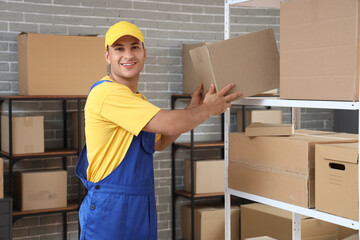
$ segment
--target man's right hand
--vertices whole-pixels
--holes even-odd
[[[241,92],[236,92],[226,96],[224,95],[232,89],[235,85],[233,83],[226,85],[224,88],[217,92],[215,92],[215,88],[214,84],[211,84],[211,86],[204,99],[203,104],[208,106],[207,107],[209,108],[210,116],[213,116],[221,114],[225,112],[227,108],[231,107],[231,103],[229,103],[240,96],[241,96]]]

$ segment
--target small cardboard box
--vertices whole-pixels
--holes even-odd
[[[44,209],[66,207],[67,205],[67,172],[63,170],[55,170],[53,171],[43,171],[15,172],[14,179],[14,191],[15,198],[14,196],[15,205],[17,209],[23,211]]]
[[[223,206],[211,205],[195,205],[194,216],[195,240],[221,240],[225,239],[225,212]],[[191,207],[186,205],[182,206],[182,236],[184,240],[191,240]],[[240,212],[240,208],[236,206],[232,206],[231,211],[231,239],[235,240],[239,240]]]
[[[204,46],[190,50],[190,54],[199,82],[203,82],[205,94],[208,90],[213,82],[217,90],[221,90],[225,86],[230,83],[235,83],[235,85],[229,93],[237,91],[242,92],[241,98],[262,93],[279,87],[279,54],[275,39],[274,33],[272,29],[268,29],[233,38],[209,44],[205,42]]]
[[[3,199],[4,197],[4,162],[2,158],[0,158],[0,199]]]
[[[18,50],[19,88],[19,95],[87,95],[93,83],[99,80],[107,74],[107,66],[104,57],[104,38],[93,36],[73,36],[27,33],[22,33],[17,36]]]
[[[351,101],[355,101],[359,99],[359,33],[359,0],[291,0],[293,1],[282,2],[280,10],[280,78],[280,97],[288,99],[340,100]]]
[[[245,133],[230,133],[229,140],[229,168],[228,172],[230,188],[249,193],[296,205],[304,207],[311,208],[315,206],[315,144],[320,144],[344,142],[357,142],[357,135],[353,134],[338,133],[304,130],[300,129],[295,131],[294,135],[287,137],[274,137],[270,136],[253,138],[245,136]]]
[[[359,200],[358,185],[358,143],[344,143],[342,144],[330,144],[316,145],[315,149],[316,155],[315,176],[316,180],[315,185],[315,206],[317,210],[326,212],[354,220],[358,220],[359,216],[359,209],[358,204]]]
[[[255,203],[253,204],[249,204],[241,205],[241,228],[241,239],[263,236],[267,236],[279,240],[287,240],[292,239],[292,213],[287,211],[266,205]],[[339,239],[340,234],[339,233],[344,227],[316,219],[310,218],[305,216],[301,216],[301,239],[306,240],[328,240]],[[351,233],[355,232],[353,229]]]
[[[213,193],[220,193],[224,192],[225,180],[224,160],[199,160],[194,162],[194,168],[193,166],[194,174],[194,194]],[[184,160],[184,187],[185,191],[191,192],[191,160]]]
[[[196,74],[190,55],[190,50],[196,48],[200,47],[204,45],[204,43],[198,43],[194,44],[183,44],[182,53],[182,67],[183,89],[183,93],[186,94],[193,94],[196,88],[200,83],[197,78]]]
[[[246,110],[245,121],[245,127],[247,127],[252,123],[256,122],[261,123],[266,123],[281,124],[282,122],[282,111],[280,110]],[[243,121],[242,110],[237,111],[237,130],[238,132],[242,132],[242,125]]]
[[[72,127],[73,125],[72,132],[72,138],[73,142],[72,146],[75,148],[79,148],[78,143],[78,138],[79,134],[78,131],[78,112],[74,112],[73,114],[72,112]],[[80,113],[80,147],[81,149],[84,145],[85,141],[85,120],[84,113],[82,110]]]
[[[251,124],[247,127],[245,131],[245,135],[249,137],[266,136],[290,136],[294,134],[294,124],[278,124],[260,123],[256,123],[256,122]]]
[[[44,116],[12,116],[12,146],[13,154],[17,154],[38,153],[44,152]],[[9,153],[9,117],[5,115],[1,115],[1,147],[2,151]]]

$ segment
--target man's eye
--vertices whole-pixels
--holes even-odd
[[[139,49],[139,46],[133,46],[132,49]]]
[[[123,51],[123,48],[119,47],[120,48],[115,48],[116,51]]]

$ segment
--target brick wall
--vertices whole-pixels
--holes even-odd
[[[148,58],[140,79],[139,90],[143,92],[151,102],[162,108],[170,109],[170,94],[181,93],[182,87],[182,68],[181,64],[182,44],[222,40],[224,35],[224,15],[223,0],[181,0],[177,1],[163,0],[140,0],[136,1],[122,0],[1,0],[0,4],[0,95],[18,95],[18,89],[17,46],[16,37],[20,32],[31,32],[57,34],[99,34],[103,36],[110,25],[121,20],[126,20],[137,24],[144,33],[146,43]],[[171,154],[169,148],[164,151],[155,153],[156,196],[158,211],[159,239],[169,239],[171,235]],[[231,27],[232,37],[270,27],[274,28],[278,40],[279,34],[279,10],[260,9],[232,8]],[[45,115],[45,126],[46,148],[62,146],[62,102],[29,102],[16,104],[15,113],[40,114]],[[62,239],[62,217],[59,213],[40,216],[22,218],[16,222],[13,229],[14,239]],[[303,126],[318,129],[332,129],[332,111],[325,110],[320,113],[306,110],[303,115]],[[213,117],[196,129],[196,140],[203,140],[208,139],[217,140],[221,138],[220,117]],[[23,161],[15,165],[16,169],[32,169],[57,168],[61,166],[61,159],[36,159]],[[77,160],[71,157],[68,161],[69,179],[69,198],[77,199],[76,188],[76,178],[72,172]],[[68,239],[77,239],[77,213],[71,213],[67,215],[68,223]],[[189,157],[189,152],[185,151],[177,155],[177,186],[182,187],[181,168],[181,160]],[[180,137],[179,141],[188,141],[189,137],[188,133]],[[69,111],[75,110],[75,105],[70,102]],[[285,111],[284,116],[290,119],[289,115],[290,111]],[[180,219],[178,216],[177,224],[179,232],[180,226]],[[2,106],[2,111],[6,111],[6,106]],[[180,102],[179,107],[187,105]],[[232,115],[232,124],[236,121]]]

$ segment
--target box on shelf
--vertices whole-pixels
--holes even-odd
[[[190,54],[197,76],[197,80],[203,83],[204,87],[204,94],[208,91],[211,83],[215,83],[216,89],[221,89],[231,82],[236,84],[229,93],[237,91],[242,92],[241,98],[262,93],[279,87],[279,54],[275,39],[274,33],[272,29],[267,29],[234,38],[209,44],[205,42],[204,46],[190,50]]]
[[[358,205],[359,201],[358,184],[358,143],[344,143],[342,144],[330,144],[316,145],[315,150],[316,154],[315,171],[315,176],[316,180],[315,185],[315,209],[354,220],[358,220],[359,216],[359,209]]]
[[[229,140],[229,167],[228,171],[230,188],[296,205],[304,207],[311,208],[315,206],[315,144],[335,143],[346,142],[358,142],[358,136],[354,134],[338,133],[315,131],[299,129],[295,131],[294,135],[287,137],[274,137],[270,136],[253,138],[245,136],[245,134],[236,132],[230,133]]]
[[[73,125],[72,132],[72,138],[73,142],[72,146],[75,148],[78,148],[78,112],[74,112],[73,114],[72,112],[72,127]],[[80,141],[80,147],[81,149],[84,145],[85,141],[85,120],[84,113],[82,110],[80,113],[80,126],[81,130]]]
[[[215,193],[220,193],[224,192],[224,188],[225,184],[224,179],[225,179],[224,160],[223,159],[219,160],[200,160],[194,161],[194,168],[193,166],[194,174],[194,194]],[[191,160],[184,160],[184,187],[185,191],[191,192]]]
[[[359,13],[358,0],[351,0],[347,1],[339,0],[293,0],[281,3],[280,18],[280,40],[281,44],[280,59],[280,97],[288,99],[340,100],[351,101],[359,100],[359,69],[358,65],[359,57]]]
[[[195,240],[220,240],[225,239],[225,213],[224,206],[212,205],[195,205],[194,212],[194,218]],[[183,205],[182,208],[182,238],[185,240],[191,240],[191,207],[188,205]],[[231,239],[239,239],[239,228],[240,208],[236,206],[232,206],[231,211]]]
[[[268,123],[281,124],[282,122],[282,111],[280,110],[252,110],[248,109],[250,110],[246,110],[245,121],[245,127],[249,126],[250,124],[255,122]],[[237,111],[237,130],[238,132],[242,132],[242,124],[243,120],[242,115],[242,110],[238,110],[240,111]]]
[[[0,199],[3,199],[4,197],[4,161],[1,157],[0,159]]]
[[[283,124],[263,123],[258,123],[257,122],[250,124],[245,130],[245,135],[249,137],[266,136],[290,136],[294,134],[294,124]]]
[[[18,48],[19,88],[19,95],[87,95],[93,83],[99,80],[107,74],[107,66],[104,57],[104,38],[93,36],[72,36],[29,33],[22,33],[17,36]]]
[[[253,237],[266,236],[279,240],[287,240],[292,239],[292,213],[281,209],[258,203],[251,204],[247,204],[241,205],[240,214],[241,212],[241,227],[240,225],[241,233],[241,240]],[[341,237],[340,231],[345,228],[338,225],[316,219],[310,218],[305,216],[301,216],[301,239],[308,240],[342,239]],[[355,229],[351,231],[348,235],[355,233]]]
[[[18,210],[24,211],[54,208],[67,207],[67,172],[63,170],[54,170],[52,171],[41,171],[15,172],[14,177],[14,203]]]
[[[278,240],[267,236],[259,236],[261,237],[246,238],[243,240]]]
[[[192,49],[203,46],[205,44],[203,43],[197,43],[195,44],[183,44],[182,53],[182,67],[183,89],[183,93],[186,94],[192,94],[200,83],[197,78],[196,74],[190,55],[189,51]]]
[[[12,116],[12,148],[13,154],[18,154],[39,153],[44,152],[44,116]],[[9,146],[10,148],[9,139],[9,117],[5,115],[1,115],[1,150],[5,152],[9,153]]]

